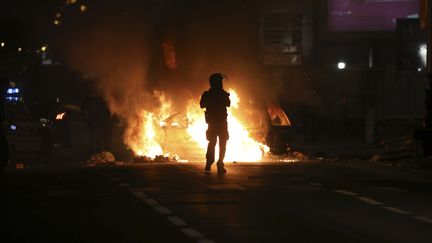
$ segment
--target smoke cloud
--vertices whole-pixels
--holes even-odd
[[[198,99],[201,92],[208,87],[208,76],[214,72],[222,72],[228,75],[229,79],[224,85],[238,89],[240,94],[247,93],[262,96],[264,76],[259,64],[259,24],[256,9],[240,1],[170,1],[154,0],[152,1],[96,1],[93,5],[89,5],[87,13],[82,16],[75,16],[64,24],[65,31],[61,33],[62,50],[70,66],[84,75],[90,76],[94,86],[102,92],[104,98],[108,103],[111,112],[119,117],[128,128],[125,134],[126,140],[136,132],[142,124],[143,116],[142,112],[160,109],[161,101],[154,96],[154,90],[164,91],[172,101],[173,111],[184,112],[190,98]]]

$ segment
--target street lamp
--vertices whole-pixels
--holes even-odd
[[[338,61],[337,68],[341,70],[346,68],[346,63],[341,61],[339,63]]]
[[[5,42],[1,42],[0,45],[2,47],[6,46],[5,45]]]
[[[87,6],[83,4],[80,6],[80,11],[83,13],[87,11]]]
[[[427,45],[425,44],[423,44],[419,46],[418,53],[424,66],[427,66]]]

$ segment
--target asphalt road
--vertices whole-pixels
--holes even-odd
[[[0,179],[0,218],[1,242],[249,242],[432,242],[432,172],[419,171],[361,162],[308,162],[304,163],[231,163],[227,164],[228,174],[220,176],[214,170],[209,174],[203,173],[203,163],[176,163],[86,167],[72,166],[52,166],[8,171],[7,176]]]

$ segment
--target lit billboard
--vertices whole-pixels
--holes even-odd
[[[419,10],[419,0],[328,0],[328,25],[330,31],[391,31],[396,30],[396,19],[401,18],[418,18]]]

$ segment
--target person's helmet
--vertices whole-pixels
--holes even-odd
[[[223,86],[222,82],[225,77],[225,75],[221,73],[212,73],[209,78],[210,88],[215,89],[222,89],[223,87]]]

